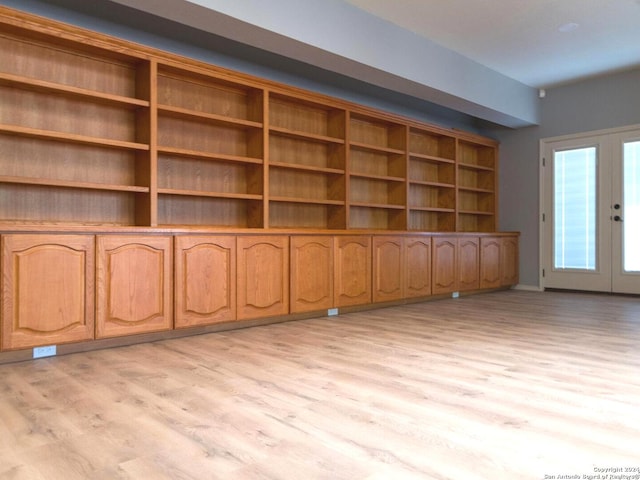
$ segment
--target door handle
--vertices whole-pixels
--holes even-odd
[[[614,221],[618,222],[622,222],[623,220],[621,216],[617,215],[616,214],[613,218]]]

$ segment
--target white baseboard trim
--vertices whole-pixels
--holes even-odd
[[[512,288],[516,290],[529,291],[541,292],[545,290],[540,286],[536,285],[535,285],[517,284]]]

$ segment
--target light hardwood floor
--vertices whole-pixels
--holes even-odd
[[[247,329],[0,366],[0,479],[405,479],[543,479],[561,475],[593,475],[597,468],[640,468],[640,298],[599,295],[507,291]]]

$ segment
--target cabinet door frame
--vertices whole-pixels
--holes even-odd
[[[406,262],[405,241],[403,237],[399,236],[374,236],[372,240],[372,269],[373,273],[372,282],[372,294],[374,303],[389,301],[400,300],[405,297],[406,281]]]
[[[288,315],[289,308],[289,237],[285,235],[261,235],[259,236],[238,236],[237,241],[237,318],[241,320]],[[259,247],[261,251],[251,251]],[[279,253],[279,258],[273,256]],[[261,256],[259,263],[257,256]]]
[[[82,341],[94,339],[95,315],[95,243],[93,235],[15,234],[2,235],[2,289],[1,346],[3,351],[40,346]],[[37,310],[44,303],[50,306],[47,318],[59,311],[61,320],[70,320],[64,325],[60,324],[57,328],[45,329],[42,325],[47,319],[28,318],[31,315],[37,315]],[[24,280],[20,276],[31,267],[36,268],[37,284],[41,289],[36,288],[32,280],[28,280],[30,288],[19,288]],[[79,267],[72,277],[66,269],[75,267]],[[40,257],[40,261],[46,262],[38,266],[38,259],[29,258],[35,255]],[[71,280],[76,280],[75,290],[71,288]],[[56,290],[61,284],[65,287],[61,290]],[[26,290],[26,299],[20,299]],[[70,304],[75,312],[69,311]],[[28,308],[21,308],[26,303]],[[66,259],[73,262],[67,264]],[[34,287],[37,291],[32,293]]]
[[[435,295],[451,293],[457,291],[459,282],[458,275],[458,236],[448,236],[446,237],[434,237],[432,241],[432,293]],[[449,250],[446,258],[442,252],[445,247]]]
[[[201,326],[236,320],[236,236],[201,236],[179,235],[174,238],[174,270],[175,328]],[[217,271],[212,270],[217,266]]]
[[[371,236],[365,235],[351,236],[336,236],[335,241],[334,253],[335,281],[335,307],[341,307],[366,304],[372,303],[372,295]],[[352,246],[360,251],[351,252],[352,256],[345,252],[345,247]]]
[[[405,279],[405,298],[411,298],[423,297],[432,295],[432,241],[431,237],[419,236],[409,236],[405,238],[405,266],[406,270]],[[411,252],[418,244],[423,246],[426,259],[419,259],[425,261],[427,265],[423,265],[418,261],[412,261],[412,257]],[[415,281],[416,279],[420,280],[416,285]]]
[[[290,309],[291,313],[325,310],[334,307],[334,244],[332,236],[319,236],[296,235],[290,237]],[[313,261],[312,252],[305,250],[311,247],[325,249],[326,254],[326,263]]]
[[[173,254],[171,236],[152,236],[98,235],[97,240],[97,269],[96,338],[104,338],[169,330],[173,328]],[[140,256],[145,255],[150,265],[155,262],[155,271],[138,272],[117,262],[116,255],[128,255],[130,260],[146,260]],[[154,300],[155,306],[143,298],[146,294]],[[128,310],[129,319],[119,316],[124,310]],[[121,271],[129,278],[119,279],[114,274],[120,275]],[[145,288],[152,280],[155,284],[155,288]],[[152,273],[158,273],[156,279]],[[121,288],[129,288],[122,292]],[[123,298],[128,301],[122,303]]]

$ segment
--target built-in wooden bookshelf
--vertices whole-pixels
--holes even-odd
[[[0,224],[104,225],[155,227],[231,227],[236,228],[367,229],[400,231],[493,232],[497,225],[497,143],[473,134],[433,126],[363,106],[253,77],[3,8],[0,13],[0,219]]]
[[[352,112],[350,116],[349,141],[349,207],[349,227],[358,228],[378,228],[400,230],[406,230],[407,152],[407,125],[388,121],[371,116],[360,115]]]
[[[409,134],[409,190],[408,197],[409,219],[409,229],[414,230],[439,231],[456,231],[456,194],[455,190],[456,184],[456,138],[419,128],[411,128]]]
[[[435,126],[367,107],[239,73],[2,7],[0,11],[0,362],[30,358],[28,348],[59,344],[63,353],[181,335],[190,327],[201,333],[223,323],[253,324],[327,313],[327,309],[360,309],[383,303],[401,303],[459,291],[507,287],[518,282],[518,234],[497,232],[497,142],[477,135]]]
[[[346,169],[345,162],[346,110],[285,95],[270,93],[269,101],[269,225],[273,227],[309,227],[325,229],[344,229],[346,216]]]

